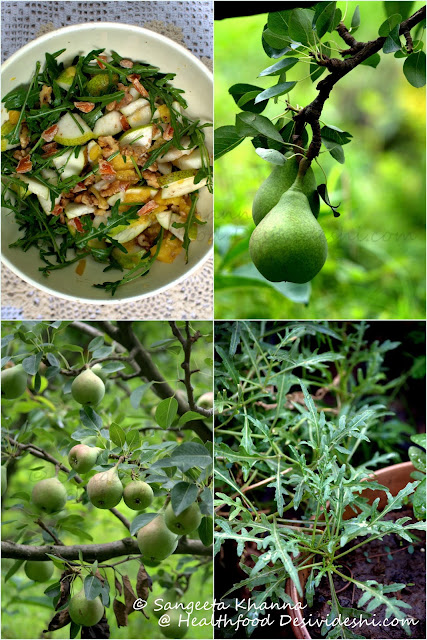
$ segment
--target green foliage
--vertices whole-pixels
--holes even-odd
[[[261,182],[269,175],[271,168],[263,167],[244,138],[249,136],[257,153],[264,161],[275,163],[291,148],[292,138],[282,134],[287,126],[292,134],[294,123],[284,98],[271,98],[263,111],[264,127],[270,122],[282,136],[281,144],[271,130],[268,137],[251,126],[242,126],[242,120],[257,114],[245,112],[245,94],[239,94],[241,112],[227,93],[230,86],[246,86],[259,76],[252,101],[274,82],[298,82],[286,97],[292,106],[307,105],[316,95],[308,74],[317,79],[326,70],[308,57],[307,45],[299,46],[287,39],[290,12],[283,11],[267,15],[222,20],[216,24],[216,155],[219,159],[216,171],[216,317],[273,318],[277,317],[384,318],[400,317],[405,318],[423,317],[425,293],[424,280],[425,243],[422,229],[424,217],[424,186],[424,143],[418,124],[424,112],[424,95],[413,93],[403,74],[396,73],[400,66],[399,56],[410,69],[418,45],[422,53],[423,25],[413,31],[415,52],[409,55],[403,36],[400,50],[393,56],[376,53],[363,63],[375,69],[386,79],[384,83],[374,83],[373,71],[353,70],[331,96],[326,128],[322,128],[322,149],[318,159],[323,172],[314,167],[317,183],[323,183],[325,172],[330,196],[321,208],[319,219],[328,239],[329,257],[315,284],[316,295],[310,299],[310,287],[277,287],[258,275],[249,262],[249,239],[253,229],[250,219],[250,204]],[[335,33],[333,44],[330,32],[342,17],[339,7],[343,8],[345,26],[361,41],[371,41],[387,16],[381,3],[348,4],[329,2],[316,4],[313,18],[318,50],[329,57],[337,57]],[[337,126],[349,135],[344,141],[331,140],[327,134]],[[326,204],[343,213],[338,223],[329,214]],[[409,183],[398,182],[397,175],[404,165]],[[357,141],[344,156],[343,144],[349,143],[352,133]],[[260,32],[264,26],[263,39],[264,54],[258,46]],[[417,2],[411,3],[411,14],[423,5]],[[402,210],[409,211],[402,226]],[[285,68],[291,58],[299,63]],[[402,234],[408,251],[402,252]],[[414,65],[418,72],[422,73],[423,64]],[[391,15],[404,13],[393,9]]]
[[[3,401],[2,462],[7,462],[10,482],[3,500],[4,516],[3,540],[29,545],[55,544],[58,538],[65,546],[76,545],[106,544],[137,534],[143,525],[140,515],[123,501],[116,507],[124,521],[118,520],[108,509],[96,509],[89,500],[86,482],[117,468],[114,484],[123,492],[123,487],[141,482],[149,487],[153,497],[151,511],[160,514],[175,487],[183,482],[199,495],[200,508],[212,515],[212,445],[199,437],[192,429],[206,422],[197,411],[185,411],[186,395],[180,388],[179,371],[184,358],[182,346],[166,322],[117,324],[118,332],[113,338],[99,330],[96,324],[87,323],[87,332],[73,322],[3,322],[3,366],[8,362],[22,363],[27,374],[30,370],[29,393],[13,402]],[[129,556],[89,563],[81,557],[73,562],[73,576],[80,572],[86,599],[92,602],[100,598],[114,638],[163,637],[157,621],[128,613],[124,616],[125,605],[119,591],[148,600],[176,583],[189,600],[212,599],[212,565],[210,556],[171,555],[146,572],[139,556]],[[8,588],[3,588],[3,634],[13,637],[33,637],[36,629],[47,629],[60,595],[59,577],[44,592],[25,577],[21,561],[3,558],[3,576]],[[200,337],[191,344],[192,383],[196,398],[211,390],[212,324],[200,322],[187,327],[191,334],[198,329]],[[99,362],[105,376],[105,396],[96,408],[86,405],[78,406],[71,394],[72,381],[80,371]],[[31,488],[41,482],[54,480],[54,459],[60,464],[58,481],[68,499],[62,511],[47,514],[37,510],[31,500]],[[126,346],[125,336],[144,345],[144,353],[166,388],[181,402],[177,411],[163,411],[164,399],[157,395],[159,381],[144,378]],[[73,468],[67,472],[68,455],[74,446],[98,450],[95,466],[81,482]],[[50,555],[50,560],[61,573],[61,580],[67,583],[70,565],[61,558]],[[209,626],[191,628],[193,638],[212,637]],[[32,625],[20,624],[15,611],[25,605]],[[176,548],[179,537],[169,532]],[[75,637],[80,632],[74,625],[70,633]],[[32,455],[32,447],[36,447],[42,457]],[[203,545],[195,533],[193,544]],[[71,630],[65,628],[63,637],[68,637]],[[125,521],[130,521],[130,531],[126,530]],[[203,540],[209,545],[207,530]],[[37,524],[40,519],[47,529]]]
[[[387,519],[388,514],[402,508],[418,488],[420,481],[410,482],[394,495],[370,475],[373,468],[390,460],[395,454],[382,454],[375,433],[382,421],[391,415],[387,405],[409,375],[410,370],[397,380],[388,380],[383,363],[387,353],[400,345],[389,340],[369,342],[365,336],[366,324],[307,322],[276,324],[236,322],[217,324],[216,403],[218,426],[216,432],[216,506],[223,515],[216,518],[215,551],[226,541],[237,542],[237,555],[247,557],[247,549],[256,547],[260,553],[251,554],[251,562],[242,561],[239,566],[247,576],[228,591],[225,596],[245,586],[250,592],[252,601],[259,606],[268,599],[290,601],[283,591],[286,581],[291,578],[301,598],[303,589],[299,574],[302,569],[308,570],[305,597],[309,605],[322,577],[329,577],[332,598],[331,617],[339,613],[354,617],[368,614],[384,605],[388,615],[404,620],[408,604],[392,595],[404,588],[403,584],[383,585],[373,580],[362,581],[342,574],[342,562],[358,546],[393,533],[412,544],[418,531],[425,529],[425,523],[414,523],[406,515],[397,519]],[[344,578],[364,592],[358,603],[359,610],[346,610],[340,605],[334,585],[333,576]],[[337,628],[324,628],[321,633],[328,637],[353,637],[339,624]],[[274,489],[274,499],[265,494],[266,489]],[[392,450],[402,437],[396,433]],[[370,498],[369,489],[383,497]]]

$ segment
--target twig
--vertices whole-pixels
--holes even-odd
[[[107,560],[124,555],[141,555],[137,542],[135,538],[123,538],[125,539],[103,544],[81,545],[72,545],[68,546],[52,545],[37,546],[18,544],[8,541],[2,541],[1,546],[2,558],[10,558],[26,560],[48,560],[46,554],[55,555],[65,560],[78,560],[80,552],[85,560],[92,561],[96,560],[101,561]],[[202,542],[195,540],[186,540],[184,539],[179,542],[174,554],[183,554],[207,556],[212,556],[212,547],[205,547]]]
[[[45,525],[41,519],[39,519],[35,521],[37,525],[41,528],[53,539],[56,544],[56,545],[63,546],[64,544],[49,528]]]

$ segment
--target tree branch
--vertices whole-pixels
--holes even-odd
[[[336,28],[339,34],[347,44],[351,44],[351,49],[341,52],[342,56],[352,52],[351,57],[341,60],[337,59],[319,58],[318,64],[325,66],[332,72],[317,85],[318,94],[314,100],[300,111],[294,118],[296,124],[293,142],[297,153],[297,147],[301,145],[301,136],[306,123],[311,125],[313,132],[313,137],[307,152],[307,158],[309,163],[319,154],[321,141],[319,122],[324,105],[336,83],[356,67],[373,55],[381,50],[387,37],[379,37],[375,40],[364,43],[357,42],[342,23]],[[426,17],[426,7],[424,6],[400,25],[399,34],[404,34],[414,27]]]
[[[183,368],[185,377],[183,382],[186,388],[188,401],[190,410],[195,411],[209,418],[213,415],[213,410],[208,410],[197,406],[194,397],[194,389],[191,382],[191,375],[196,372],[191,370],[191,355],[192,345],[202,336],[198,330],[194,335],[191,335],[189,323],[188,320],[185,325],[186,333],[186,339],[182,334],[175,321],[169,321],[173,333],[177,338],[181,344],[184,352],[184,360],[181,366]]]
[[[175,396],[178,403],[178,414],[182,415],[190,409],[188,404],[181,396],[176,395],[174,391],[166,381],[154,363],[150,354],[141,343],[132,328],[132,322],[126,321],[117,321],[117,328],[109,322],[104,321],[99,323],[107,334],[114,340],[118,342],[130,352],[135,352],[134,358],[141,371],[141,376],[147,380],[154,382],[152,389],[157,396],[163,399]],[[212,437],[211,429],[201,420],[195,420],[190,422],[186,423],[185,427],[194,430],[203,441],[209,441]]]
[[[136,539],[132,538],[123,538],[125,539],[103,544],[61,546],[57,545],[49,545],[37,546],[17,544],[9,541],[2,541],[1,546],[2,558],[9,558],[27,560],[35,560],[46,561],[50,559],[45,554],[53,554],[65,560],[78,560],[80,551],[84,560],[89,561],[97,560],[100,562],[125,555],[141,555]],[[187,554],[199,556],[212,556],[212,547],[205,547],[199,540],[184,540],[179,541],[175,554]]]

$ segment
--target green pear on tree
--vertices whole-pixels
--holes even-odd
[[[78,593],[73,596],[70,600],[68,609],[71,620],[76,624],[87,627],[95,626],[102,618],[104,614],[104,607],[99,596],[91,600],[86,599],[84,588],[82,588]]]
[[[101,378],[94,373],[90,369],[86,369],[75,378],[71,386],[71,392],[74,399],[77,402],[83,405],[95,406],[100,403],[104,396],[105,392],[105,386]]]
[[[21,363],[17,365],[6,369],[1,372],[1,396],[7,399],[15,399],[23,395],[27,387],[27,375]]]
[[[170,501],[165,511],[165,522],[167,527],[173,532],[179,535],[185,535],[193,531],[199,527],[202,517],[199,507],[197,503],[192,503],[178,515],[175,514],[172,507],[172,503]]]
[[[49,580],[52,576],[54,571],[54,567],[52,562],[48,561],[27,561],[24,566],[24,570],[28,578],[36,582],[45,582]]]
[[[137,538],[138,545],[143,559],[147,559],[150,561],[161,561],[165,559],[175,551],[178,541],[178,536],[173,533],[166,525],[164,515],[160,514],[152,520],[138,531]]]
[[[33,488],[32,493],[32,501],[35,506],[46,513],[53,513],[60,510],[65,506],[67,499],[67,491],[63,484],[56,477],[40,480]]]
[[[97,474],[90,479],[86,489],[91,503],[96,507],[102,509],[110,509],[116,506],[121,501],[123,493],[123,486],[118,475],[117,466],[115,466],[108,470]]]
[[[123,500],[128,507],[135,510],[141,510],[146,508],[153,502],[153,490],[149,484],[140,480],[134,480],[125,486],[123,493]]]

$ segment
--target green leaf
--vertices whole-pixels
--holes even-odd
[[[298,303],[308,304],[311,292],[311,283],[299,284],[284,282],[280,282],[274,283],[267,280],[259,273],[253,264],[248,264],[234,270],[231,275],[225,275],[217,274],[215,278],[215,286],[219,289],[246,287],[266,287],[274,289],[286,298]]]
[[[198,531],[200,539],[205,546],[210,546],[213,542],[213,519],[209,516],[204,516],[199,526]]]
[[[426,433],[421,433],[423,434],[415,434],[411,436],[411,441],[425,449],[427,448],[426,443],[427,445]]]
[[[331,156],[341,164],[344,164],[345,160],[344,151],[341,145],[336,142],[332,141],[327,138],[322,138],[322,142],[328,150]]]
[[[406,78],[411,85],[417,88],[423,87],[426,83],[426,55],[423,51],[419,51],[408,56],[403,65],[403,71]]]
[[[218,354],[221,358],[224,366],[226,370],[231,377],[234,383],[237,385],[239,384],[239,375],[231,359],[225,350],[219,345],[215,345],[215,348]]]
[[[229,88],[229,92],[236,104],[245,111],[249,111],[255,113],[261,113],[265,107],[265,105],[259,106],[261,105],[256,106],[254,100],[259,93],[263,91],[263,88],[255,85],[244,83],[238,83]]]
[[[289,29],[289,21],[291,16],[292,10],[282,10],[284,11],[271,12],[268,14],[267,25],[270,30],[275,33],[279,34],[283,36],[287,36]]]
[[[256,151],[257,155],[268,162],[275,165],[284,165],[286,161],[286,157],[281,153],[277,150],[273,149],[257,148]]]
[[[375,68],[377,67],[381,60],[381,57],[379,53],[375,53],[361,63],[362,65],[369,66]]]
[[[287,46],[278,48],[278,49],[272,47],[265,39],[264,34],[267,29],[271,34],[272,32],[268,29],[268,25],[265,25],[263,30],[262,37],[262,45],[265,52],[268,57],[275,59],[279,58],[286,54],[291,49]]]
[[[163,400],[159,403],[156,409],[155,416],[156,421],[159,426],[166,429],[170,427],[175,419],[178,409],[178,403],[175,397],[171,397]]]
[[[215,161],[235,148],[244,140],[245,136],[240,136],[237,132],[236,127],[232,125],[225,126],[222,126],[215,130],[214,138],[215,140],[214,146],[215,150]]]
[[[141,438],[140,433],[138,429],[131,429],[130,431],[126,433],[126,443],[130,449],[134,450],[138,448],[140,448],[139,447],[141,443]]]
[[[312,82],[318,81],[316,80],[321,77],[326,70],[326,67],[320,66],[314,63],[310,64],[310,77]]]
[[[278,52],[289,51],[289,46],[291,41],[288,35],[284,35],[275,33],[268,28],[263,31],[263,39],[273,50]]]
[[[315,7],[315,11],[312,22],[312,27],[316,29],[319,40],[324,36],[326,32],[331,30],[332,25],[334,24],[334,20],[336,9],[336,2],[318,2]]]
[[[337,143],[341,145],[348,144],[353,136],[348,132],[342,130],[332,125],[324,125],[321,130],[321,137]]]
[[[393,53],[401,49],[401,43],[399,35],[399,30],[400,26],[396,25],[393,30],[389,33],[383,46],[383,52],[386,54]]]
[[[265,90],[258,94],[255,100],[255,104],[257,104],[272,97],[280,96],[286,94],[296,85],[296,81],[286,82],[278,84]]]
[[[426,472],[426,452],[418,447],[410,446],[408,452],[409,458],[416,469],[420,471]]]
[[[38,353],[30,356],[26,358],[22,361],[22,365],[26,373],[30,375],[36,375],[39,369],[40,363],[43,357],[43,352]]]
[[[296,58],[288,57],[290,58],[284,58],[278,62],[273,65],[268,67],[259,73],[259,77],[264,76],[271,76],[278,75],[284,71],[288,70],[294,66],[299,60]]]
[[[25,560],[17,560],[16,562],[12,564],[5,576],[4,581],[7,582],[20,568],[23,564]]]
[[[196,485],[193,483],[183,482],[179,482],[172,488],[171,495],[172,509],[176,515],[180,515],[187,507],[194,503],[197,497],[198,490]]]
[[[354,34],[360,25],[360,10],[359,5],[357,5],[354,11],[351,22],[351,30]]]
[[[383,37],[387,37],[391,32],[402,20],[401,14],[393,14],[386,19],[381,25],[378,31],[379,36]]]
[[[283,143],[283,139],[280,134],[269,119],[264,116],[247,112],[237,114],[236,119],[236,129],[238,134],[245,137],[255,137],[258,133],[278,142]]]
[[[114,422],[110,425],[109,432],[110,438],[113,443],[122,449],[126,441],[126,436],[125,432],[120,425]]]
[[[130,402],[132,406],[134,409],[138,409],[140,406],[142,398],[147,390],[151,387],[152,383],[148,383],[141,385],[132,391],[131,395],[130,396]]]
[[[419,520],[425,520],[426,512],[426,480],[425,478],[416,489],[413,499],[413,509],[415,517]]]
[[[190,421],[203,419],[202,415],[194,411],[189,411],[180,416],[178,424],[181,426],[185,424]]]
[[[405,20],[411,15],[414,4],[413,0],[404,0],[400,1],[384,1],[383,3],[386,15],[391,16],[394,14],[400,14],[403,20]]]
[[[308,9],[293,9],[289,21],[289,36],[296,42],[298,42],[304,45],[315,45],[315,37],[312,25],[312,23],[314,12]]]

